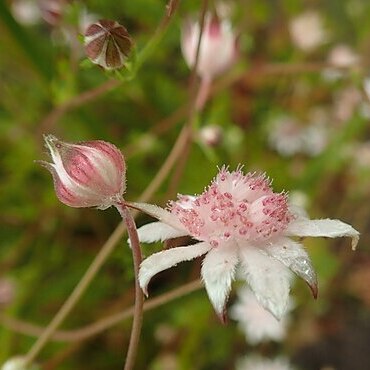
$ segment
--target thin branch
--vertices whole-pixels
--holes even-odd
[[[91,339],[121,322],[132,317],[134,312],[134,306],[117,313],[108,316],[82,328],[71,330],[63,330],[55,331],[51,338],[53,341],[66,342],[79,342]],[[153,298],[149,299],[144,303],[143,310],[145,312],[154,309],[181,297],[200,289],[204,286],[200,280],[196,280]],[[3,326],[13,331],[27,336],[38,337],[44,330],[44,328],[27,322],[12,318],[0,313],[0,320]]]
[[[76,96],[56,107],[43,119],[39,126],[39,134],[52,131],[55,125],[60,118],[69,111],[85,104],[94,100],[98,98],[102,95],[119,86],[122,82],[118,80],[111,80],[106,81],[99,86],[95,87],[92,89],[85,91],[79,95]]]
[[[93,279],[101,267],[113,250],[115,246],[121,238],[124,232],[123,224],[120,224],[112,234],[97,255],[71,294],[45,330],[37,340],[25,357],[25,362],[28,364],[32,363],[41,350],[48,341],[53,333],[57,329],[74,307]]]

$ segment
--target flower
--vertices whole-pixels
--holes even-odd
[[[230,308],[230,317],[237,321],[238,321],[240,329],[245,333],[247,342],[253,344],[257,344],[264,341],[269,340],[279,341],[283,340],[286,334],[286,328],[289,320],[285,315],[281,320],[277,320],[272,314],[261,306],[253,293],[249,288],[245,286],[238,290],[238,299],[234,305]],[[292,306],[288,304],[288,310]]]
[[[302,153],[312,157],[316,156],[323,152],[327,145],[329,133],[327,126],[322,120],[312,116],[311,122],[305,126],[300,125],[294,118],[286,117],[279,117],[271,123],[268,133],[268,138],[269,146],[277,151],[281,155],[285,157],[290,157],[296,154]]]
[[[128,203],[128,206],[139,209],[157,218],[160,221],[145,225],[138,230],[139,237],[142,242],[150,242],[188,235],[199,242],[189,246],[183,246],[161,251],[150,256],[142,262],[139,274],[140,285],[145,293],[149,282],[154,275],[183,261],[187,261],[204,255],[201,274],[210,300],[221,320],[225,320],[225,307],[237,267],[243,277],[248,283],[260,304],[278,318],[282,317],[287,308],[290,285],[291,270],[306,281],[315,297],[317,296],[317,277],[308,254],[300,243],[290,238],[312,236],[338,237],[347,236],[352,237],[352,248],[357,245],[359,233],[349,225],[338,220],[325,219],[319,220],[309,220],[299,207],[289,206],[287,193],[274,193],[266,176],[254,173],[243,174],[241,167],[232,172],[223,166],[208,188],[198,196],[179,195],[178,200],[169,203],[168,211],[156,206],[140,203]]]
[[[67,3],[66,0],[40,0],[38,1],[40,10],[43,20],[52,26],[57,26],[61,21],[62,20]]]
[[[112,20],[99,20],[99,21],[90,25],[85,32],[85,51],[89,59],[95,64],[97,64],[108,70],[121,68],[124,64],[129,54],[132,47],[132,42],[130,36],[125,27],[121,25],[117,22]]]
[[[229,67],[235,59],[236,53],[236,38],[232,30],[230,22],[226,19],[219,19],[216,15],[206,14],[199,54],[199,58],[197,66],[197,72],[203,79],[211,80]],[[200,24],[189,20],[183,25],[182,32],[181,47],[185,60],[189,67],[193,67],[195,63],[196,59],[198,42],[200,34]]]
[[[327,39],[327,32],[324,28],[323,22],[320,14],[313,11],[308,11],[299,15],[290,22],[289,27],[290,34],[293,42],[298,48],[306,52],[309,52],[315,49],[319,46],[323,44]]]
[[[38,24],[41,18],[41,13],[37,3],[33,0],[16,0],[11,2],[10,7],[13,17],[21,24],[25,26],[30,26]]]
[[[283,357],[279,357],[274,359],[268,359],[261,357],[257,355],[246,356],[244,359],[238,361],[236,368],[236,370],[292,370],[293,368],[287,359]]]
[[[51,135],[47,135],[44,137],[46,145],[50,152],[53,162],[38,161],[52,173],[54,181],[54,185],[57,196],[62,203],[72,207],[97,207],[104,210],[119,201],[126,188],[125,177],[126,165],[122,154],[117,147],[110,143],[98,140],[82,142],[74,144],[64,142]]]
[[[223,136],[223,130],[221,126],[214,124],[210,124],[203,127],[199,130],[199,138],[201,143],[207,147],[215,147],[219,146],[222,142]]]

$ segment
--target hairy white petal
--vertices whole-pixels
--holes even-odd
[[[291,274],[289,269],[276,259],[266,254],[261,250],[252,246],[240,246],[240,256],[242,265],[246,279],[261,305],[271,312],[279,320],[287,310],[290,286],[290,278]]]
[[[328,237],[332,238],[341,237],[352,237],[352,247],[353,251],[356,247],[359,239],[359,232],[350,225],[339,220],[325,219],[316,220],[304,219],[298,219],[290,223],[286,231],[286,234],[289,235],[301,237]]]
[[[175,228],[182,231],[186,231],[186,236],[188,233],[185,228],[175,215],[168,211],[158,206],[150,204],[145,203],[131,202],[126,202],[127,206],[137,209],[157,219],[162,222]]]
[[[158,273],[171,267],[176,265],[180,262],[184,261],[188,261],[200,256],[208,252],[211,247],[208,243],[202,242],[190,246],[178,247],[166,250],[153,254],[144,260],[141,264],[139,274],[139,282],[141,287],[146,294],[147,292],[147,286],[152,277]]]
[[[317,276],[309,256],[301,244],[285,237],[283,237],[268,244],[264,249],[269,255],[277,259],[299,276],[304,279],[309,286],[315,298],[317,295]]]
[[[187,233],[174,228],[164,223],[160,222],[153,222],[142,226],[137,230],[140,242],[149,243],[159,241],[163,241],[169,239],[187,235]]]
[[[213,249],[207,254],[203,261],[202,270],[202,277],[211,302],[215,310],[222,320],[223,320],[225,305],[231,289],[231,285],[235,275],[236,266],[238,262],[237,246],[229,243]]]

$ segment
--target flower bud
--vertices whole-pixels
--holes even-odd
[[[101,66],[106,69],[117,69],[122,67],[129,54],[132,46],[132,42],[130,36],[125,27],[124,27],[117,22],[112,20],[99,20],[99,21],[91,25],[86,29],[85,36],[85,51],[87,56],[93,63]]]
[[[126,188],[125,179],[125,175],[126,167],[123,155],[113,144],[102,141],[90,141],[73,144],[61,141],[52,135],[47,135],[44,139],[52,157],[53,163],[41,161],[39,162],[50,171],[53,176],[55,189],[57,196],[62,203],[72,207],[97,207],[104,210],[119,201]]]
[[[215,76],[221,73],[231,65],[235,58],[236,54],[236,38],[233,32],[229,21],[225,19],[220,19],[214,15],[208,13],[205,18],[204,26],[199,53],[199,60],[197,66],[197,72],[200,77],[211,79]],[[195,64],[198,42],[200,34],[200,26],[198,22],[192,22],[188,20],[185,24],[182,30],[181,48],[186,62],[190,68]]]

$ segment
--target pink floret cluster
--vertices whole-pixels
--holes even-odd
[[[227,167],[223,167],[207,189],[198,196],[191,196],[179,195],[178,200],[169,203],[169,211],[176,216],[194,238],[208,242],[214,247],[232,238],[236,240],[240,239],[258,242],[280,235],[294,218],[288,207],[287,197],[286,193],[274,193],[270,185],[270,181],[265,175],[253,173],[243,174],[241,167],[232,172],[228,171]]]

